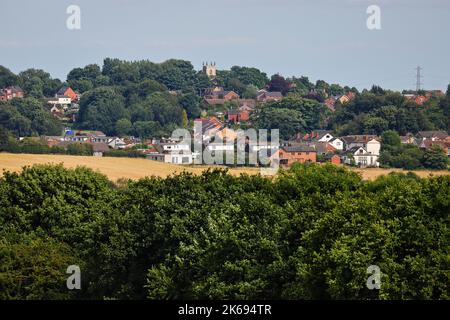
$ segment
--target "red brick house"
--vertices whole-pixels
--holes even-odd
[[[233,122],[245,122],[249,120],[249,113],[248,111],[234,110],[233,110],[226,112],[228,121]]]
[[[337,155],[333,155],[330,159],[330,162],[335,165],[339,165],[343,162],[341,162],[341,157]]]
[[[305,145],[298,145],[294,146],[284,146],[274,154],[278,157],[280,166],[288,167],[297,162],[300,163],[310,162],[317,163],[317,152],[314,147],[309,146]]]
[[[2,89],[0,89],[0,101],[9,101],[15,98],[22,98],[24,97],[24,93],[22,89],[20,87],[16,86],[11,86],[13,87],[9,87]]]

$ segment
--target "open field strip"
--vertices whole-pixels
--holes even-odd
[[[165,177],[172,174],[187,171],[195,174],[199,174],[210,167],[206,166],[184,166],[153,161],[144,159],[132,158],[97,157],[85,156],[50,155],[32,154],[18,154],[0,153],[0,171],[6,170],[18,172],[25,166],[31,166],[35,164],[58,164],[62,163],[66,168],[74,168],[78,166],[85,166],[91,168],[104,174],[110,179],[115,181],[121,178],[137,179],[149,176]],[[359,169],[353,170],[361,174],[364,180],[373,180],[382,175],[388,174],[391,172],[409,172],[401,169],[387,169],[375,168]],[[450,175],[450,171],[444,171],[417,170],[413,172],[421,177],[426,177],[430,175]],[[228,171],[234,175],[240,175],[241,173],[256,174],[260,171],[255,168],[232,168]]]

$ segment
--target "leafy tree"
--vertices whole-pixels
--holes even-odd
[[[179,103],[186,111],[189,119],[194,119],[199,117],[201,112],[200,103],[200,99],[196,94],[192,93],[187,93],[189,94],[184,94],[181,98]]]
[[[48,97],[53,96],[59,90],[62,85],[61,81],[58,79],[52,79],[50,74],[40,69],[27,69],[19,74],[20,81],[22,88],[26,94],[36,98]]]
[[[121,118],[123,119],[119,119],[116,123],[116,127],[115,130],[117,135],[120,136],[124,136],[130,133],[131,129],[132,129],[132,125],[131,121],[125,118]]]
[[[259,114],[255,124],[257,128],[264,129],[276,129],[280,130],[280,137],[283,139],[290,139],[294,135],[299,132],[305,132],[306,123],[301,112],[285,108],[263,108]]]
[[[74,253],[68,245],[63,243],[59,243],[51,238],[27,238],[17,243],[8,241],[4,239],[0,240],[0,257],[2,257],[0,268],[0,289],[0,299],[5,300],[64,300],[74,298],[72,292],[67,289],[66,284],[67,275],[65,271],[71,265],[81,265],[80,260],[75,257]]]
[[[282,93],[284,95],[289,91],[290,87],[289,88],[289,83],[285,78],[280,75],[277,74],[272,76],[271,80],[268,85],[269,91],[278,91]]]
[[[124,98],[111,88],[104,87],[95,89],[84,94],[80,102],[80,108],[78,122],[82,128],[104,131],[107,135],[115,135],[115,125],[118,120],[124,118],[125,114],[125,107]]]
[[[449,164],[449,160],[447,155],[443,148],[439,145],[433,145],[430,149],[426,150],[423,156],[422,163],[424,167],[432,169],[447,169],[447,168]]]
[[[401,147],[401,140],[399,135],[397,132],[392,130],[389,130],[382,133],[381,137],[381,141],[383,149],[384,148],[397,148]]]
[[[283,109],[289,109],[294,110],[299,112],[305,123],[305,130],[310,131],[315,130],[325,125],[325,120],[329,113],[328,109],[314,100],[291,97],[287,97],[280,101],[267,104],[266,108]]]
[[[3,66],[0,65],[0,88],[3,88],[15,85],[17,85],[21,82],[20,81],[17,75],[16,75],[7,68]]]

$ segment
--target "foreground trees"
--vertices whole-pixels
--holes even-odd
[[[37,166],[25,169],[22,173],[7,173],[0,181],[0,286],[3,299],[26,298],[30,299],[103,298],[135,299],[140,298],[163,299],[434,299],[448,299],[449,213],[450,177],[419,178],[413,175],[391,175],[372,182],[364,182],[358,175],[340,167],[311,165],[297,165],[273,179],[246,175],[234,177],[221,170],[208,171],[198,177],[186,173],[166,178],[148,178],[133,182],[122,181],[115,186],[100,174],[84,168],[68,170],[60,166]],[[73,264],[80,265],[82,272],[82,290],[69,292],[65,287],[66,267]],[[381,290],[368,290],[366,269],[371,265],[378,265],[382,271]],[[28,284],[25,292],[14,279],[20,276]],[[44,271],[29,271],[31,265],[42,266]]]

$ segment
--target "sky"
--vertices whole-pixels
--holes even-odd
[[[172,58],[190,60],[196,69],[201,69],[202,61],[215,61],[219,69],[228,69],[234,65],[256,67],[270,75],[279,73],[285,76],[308,76],[312,82],[321,79],[331,83],[367,88],[375,84],[394,90],[415,89],[415,67],[423,67],[423,88],[428,89],[446,89],[450,81],[450,0],[75,0],[0,0],[0,64],[17,73],[28,68],[44,69],[54,77],[64,80],[71,69],[93,63],[101,64],[105,57],[133,60],[147,59],[158,63]],[[70,5],[77,5],[81,10],[81,30],[69,30],[65,24],[70,15],[65,12]],[[371,4],[381,8],[381,30],[368,30],[366,22],[369,16],[366,11]]]

